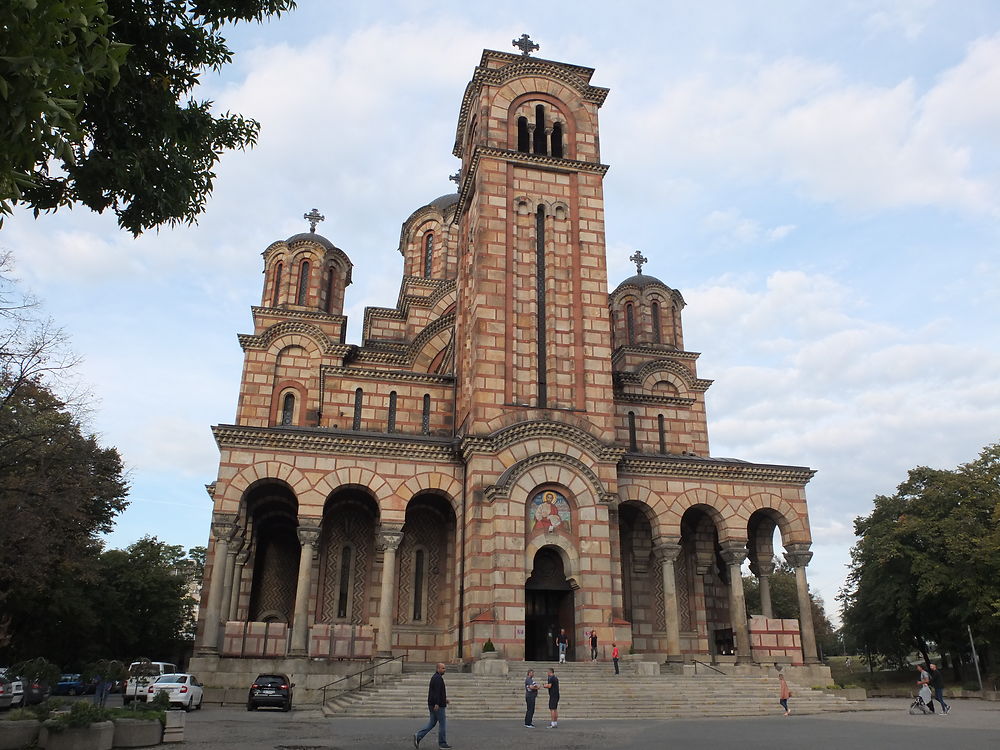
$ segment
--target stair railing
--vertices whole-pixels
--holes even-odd
[[[695,673],[697,676],[698,670],[698,665],[706,667],[721,675],[725,676],[726,673],[707,663],[697,660],[693,660],[695,667]]]
[[[378,668],[392,662],[401,660],[406,661],[406,654],[401,655],[384,659],[378,663],[374,663],[356,672],[341,677],[321,687],[322,695],[322,705],[325,705],[327,700],[327,690],[340,683],[357,678],[358,678],[357,690],[368,684],[376,684],[378,676]],[[344,692],[351,689],[356,689],[353,686],[348,684],[339,690],[339,692]],[[364,677],[369,672],[371,673],[368,679]]]

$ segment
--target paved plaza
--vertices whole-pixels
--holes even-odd
[[[605,750],[663,750],[667,748],[714,748],[730,746],[743,750],[778,750],[799,747],[811,750],[882,750],[888,748],[942,747],[951,750],[1000,750],[1000,703],[956,701],[949,716],[910,716],[907,712],[909,700],[869,700],[884,710],[783,718],[777,706],[775,716],[738,719],[642,720],[567,720],[554,730],[545,729],[541,710],[536,713],[537,729],[526,729],[515,722],[496,720],[455,720],[448,723],[448,741],[457,750],[510,750],[522,747],[538,747],[547,750],[598,748]],[[294,711],[290,714],[261,711],[249,713],[239,708],[208,707],[188,715],[184,747],[218,750],[345,750],[355,748],[412,748],[412,735],[421,723],[412,719],[358,718],[325,719],[315,710]],[[420,745],[425,750],[435,750],[437,743],[436,729]]]

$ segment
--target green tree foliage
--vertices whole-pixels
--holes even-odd
[[[295,7],[295,0],[7,0],[0,22],[0,212],[0,218],[20,202],[39,212],[79,203],[99,212],[114,209],[121,227],[135,234],[163,224],[193,223],[204,207],[215,180],[213,169],[222,151],[254,145],[260,125],[237,114],[212,115],[212,101],[197,101],[190,96],[204,70],[218,71],[233,59],[220,30],[225,23],[264,19]]]
[[[770,588],[773,614],[775,618],[790,619],[799,619],[799,607],[794,570],[783,561],[776,564],[774,572],[770,578]],[[833,627],[825,611],[825,605],[822,598],[810,591],[810,599],[815,635],[819,646],[825,654],[832,653],[836,643],[836,639]],[[761,613],[759,581],[756,576],[743,576],[745,601],[748,615]]]
[[[916,647],[927,660],[931,642],[943,651],[965,651],[969,625],[985,647],[1000,640],[1000,443],[984,448],[977,460],[950,471],[920,467],[913,469],[894,495],[875,497],[873,513],[855,520],[855,531],[859,539],[853,549],[848,581],[839,596],[844,605],[844,627],[857,642],[866,643],[871,650],[898,661]]]

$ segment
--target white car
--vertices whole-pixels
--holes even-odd
[[[9,691],[10,699],[9,707],[13,708],[24,707],[24,688],[22,678],[15,676],[8,671],[8,668],[0,667],[0,682],[6,683],[6,688],[4,692]]]
[[[195,675],[188,673],[162,674],[148,687],[145,699],[147,703],[152,702],[158,693],[166,693],[172,705],[180,705],[186,712],[195,709],[201,709],[203,700],[203,686],[197,679]]]

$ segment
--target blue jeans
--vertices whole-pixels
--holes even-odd
[[[429,720],[426,726],[419,730],[416,735],[418,743],[432,730],[435,725],[438,725],[438,742],[439,746],[444,746],[448,744],[446,738],[446,707],[442,706],[436,710],[429,709]]]
[[[943,695],[943,688],[934,688],[934,692],[935,698],[943,711],[949,710],[949,706],[944,702]]]

